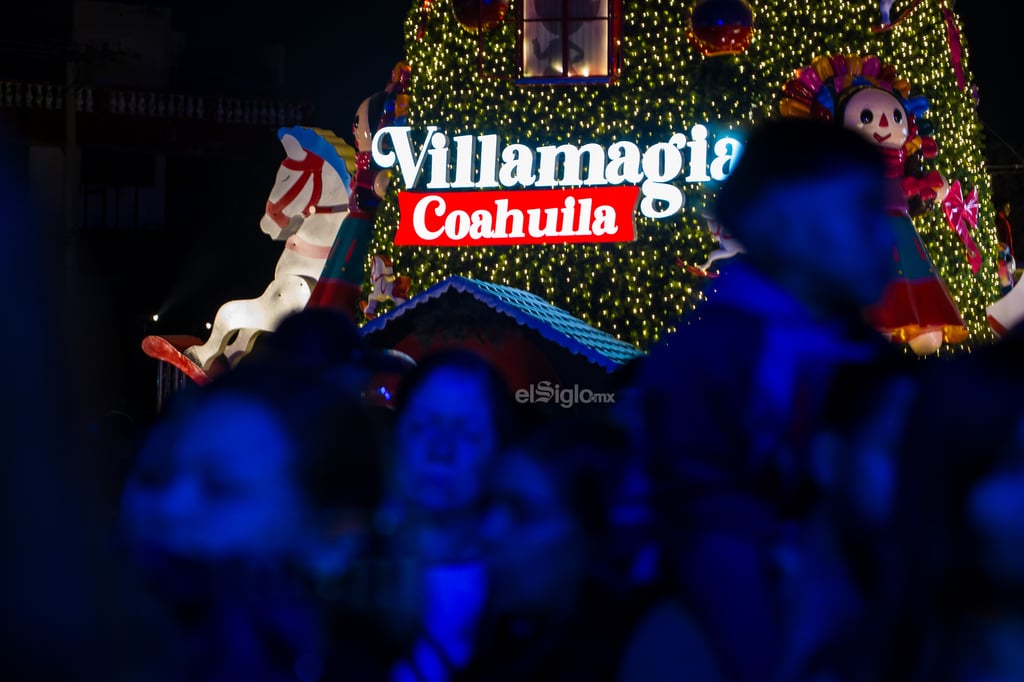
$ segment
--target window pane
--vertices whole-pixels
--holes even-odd
[[[608,75],[608,22],[603,20],[581,22],[569,22],[569,53],[571,65],[569,71],[569,76],[577,76],[588,77]]]
[[[529,77],[560,76],[564,75],[562,55],[561,22],[524,22],[523,46],[524,76]]]
[[[524,19],[528,20],[540,18],[561,18],[563,10],[563,0],[525,0]]]
[[[568,12],[567,16],[578,18],[606,18],[608,15],[608,0],[568,0]]]

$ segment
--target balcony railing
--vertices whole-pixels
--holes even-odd
[[[312,117],[312,107],[306,103],[283,100],[207,96],[166,92],[76,87],[74,91],[77,112],[97,113],[166,119],[201,120],[240,125],[290,125],[308,123]],[[0,108],[59,110],[64,108],[65,85],[11,81],[0,81]]]

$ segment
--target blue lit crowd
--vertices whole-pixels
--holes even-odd
[[[482,357],[460,347],[435,351],[411,366],[363,344],[352,321],[331,309],[308,309],[289,318],[236,367],[203,386],[189,386],[129,445],[124,478],[109,492],[114,503],[97,533],[103,561],[78,571],[48,552],[55,593],[46,599],[30,589],[47,580],[31,575],[21,621],[7,616],[4,643],[45,642],[55,659],[70,650],[62,679],[150,680],[157,682],[382,680],[387,682],[528,681],[832,682],[1024,680],[1024,414],[1014,397],[1022,344],[1016,331],[973,351],[920,359],[878,335],[857,313],[885,287],[885,225],[879,163],[871,146],[845,130],[790,120],[755,133],[721,193],[720,217],[748,248],[727,265],[703,309],[614,376],[614,402],[565,407],[517,402],[504,377]],[[14,679],[56,679],[59,663],[20,645]],[[392,405],[373,400],[373,384],[383,373],[400,376]],[[69,539],[67,562],[83,555]]]

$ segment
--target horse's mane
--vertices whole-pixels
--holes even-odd
[[[279,140],[283,138],[286,134],[290,134],[299,142],[303,149],[322,158],[336,170],[341,178],[346,188],[350,185],[351,175],[355,173],[356,167],[355,157],[356,153],[355,149],[331,130],[313,127],[293,126],[279,128],[277,132]]]

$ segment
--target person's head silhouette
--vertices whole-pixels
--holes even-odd
[[[893,233],[886,217],[884,163],[877,149],[855,132],[823,122],[799,119],[767,121],[752,132],[735,167],[718,194],[713,210],[718,220],[744,245],[747,261],[813,310],[826,312],[876,303],[891,278]]]

